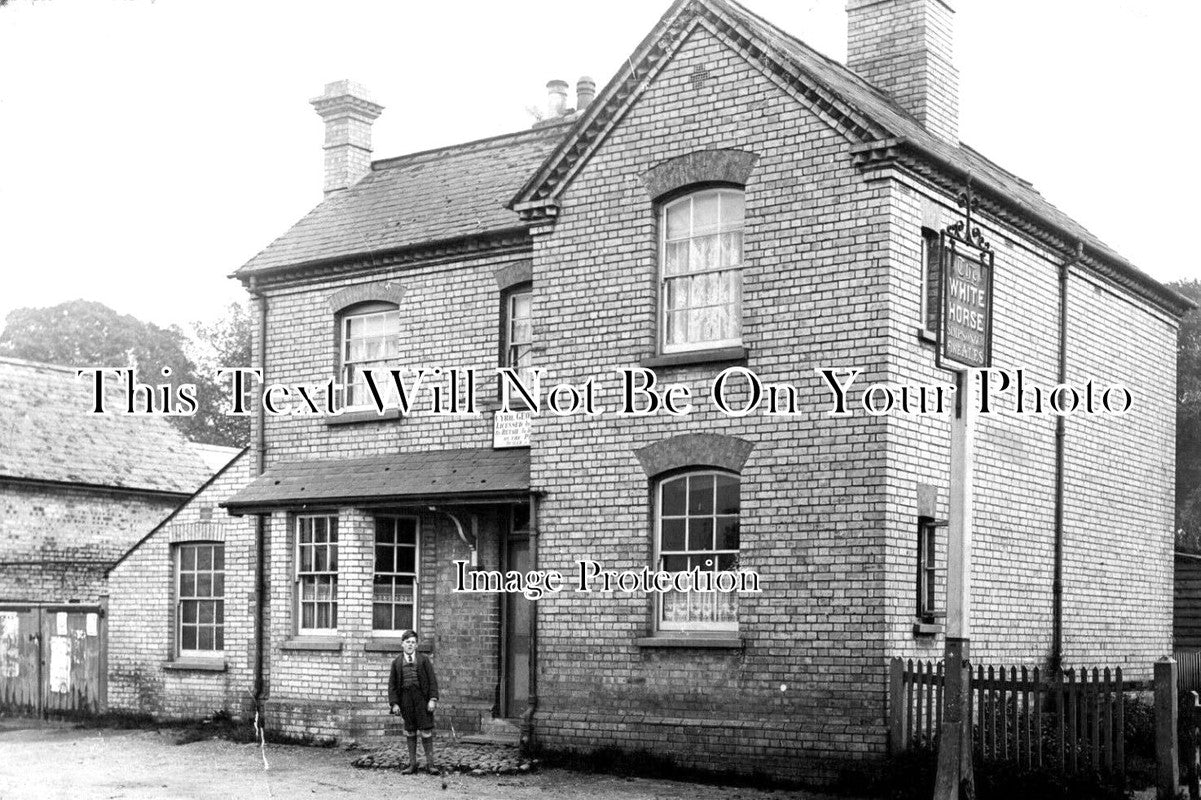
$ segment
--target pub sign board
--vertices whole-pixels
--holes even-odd
[[[994,255],[991,249],[981,249],[945,231],[940,235],[942,300],[940,314],[940,332],[938,352],[938,367],[955,370],[991,367],[993,277]]]

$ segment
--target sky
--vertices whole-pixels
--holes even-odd
[[[225,304],[245,298],[240,284],[226,277],[321,201],[323,124],[309,103],[328,82],[348,77],[366,85],[385,110],[373,128],[376,159],[527,128],[533,120],[528,108],[546,106],[546,81],[591,75],[603,87],[667,8],[668,0],[457,2],[150,0],[9,0],[0,11],[0,319],[14,308],[89,299],[164,326],[213,319]],[[962,140],[1030,182],[1054,203],[1149,274],[1161,280],[1201,279],[1196,250],[1190,246],[1201,176],[1200,160],[1177,143],[1192,138],[1201,63],[1194,34],[1201,29],[1201,4],[1182,0],[955,0]],[[743,0],[744,5],[835,59],[845,60],[845,0]]]

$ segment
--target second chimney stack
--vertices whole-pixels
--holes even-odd
[[[576,107],[577,111],[582,111],[591,103],[595,96],[596,88],[596,84],[594,80],[587,76],[583,76],[577,82],[577,102]]]

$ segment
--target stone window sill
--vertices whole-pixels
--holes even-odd
[[[940,634],[945,633],[945,625],[941,623],[919,619],[914,619],[913,624],[913,633],[915,637],[919,637],[934,636]]]
[[[917,328],[915,332],[918,340],[921,343],[933,345],[937,345],[938,340],[936,335],[933,331],[923,328]]]
[[[742,638],[735,633],[722,634],[716,633],[711,635],[703,635],[681,636],[665,635],[637,638],[634,642],[636,646],[644,648],[676,648],[699,649],[741,649],[744,644]]]
[[[164,663],[163,668],[167,670],[184,671],[196,671],[223,672],[227,670],[227,665],[223,658],[209,658],[187,657]]]
[[[320,636],[298,636],[281,643],[281,649],[287,651],[342,651],[342,640],[336,637]]]
[[[642,358],[640,366],[651,369],[658,368],[713,363],[746,361],[749,352],[745,347],[737,346],[703,350],[658,354]]]
[[[382,414],[377,413],[373,408],[371,410],[348,412],[335,416],[327,416],[323,418],[326,425],[331,426],[377,422],[401,419],[400,409],[388,409]]]

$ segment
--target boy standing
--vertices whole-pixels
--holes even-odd
[[[394,660],[391,667],[389,683],[389,700],[391,714],[401,714],[408,747],[409,765],[401,774],[412,774],[416,772],[417,756],[416,740],[419,733],[422,739],[426,760],[426,770],[431,774],[439,774],[433,751],[433,715],[438,699],[438,687],[431,661],[426,655],[416,652],[418,640],[416,632],[412,630],[404,630],[401,636],[403,653]]]

